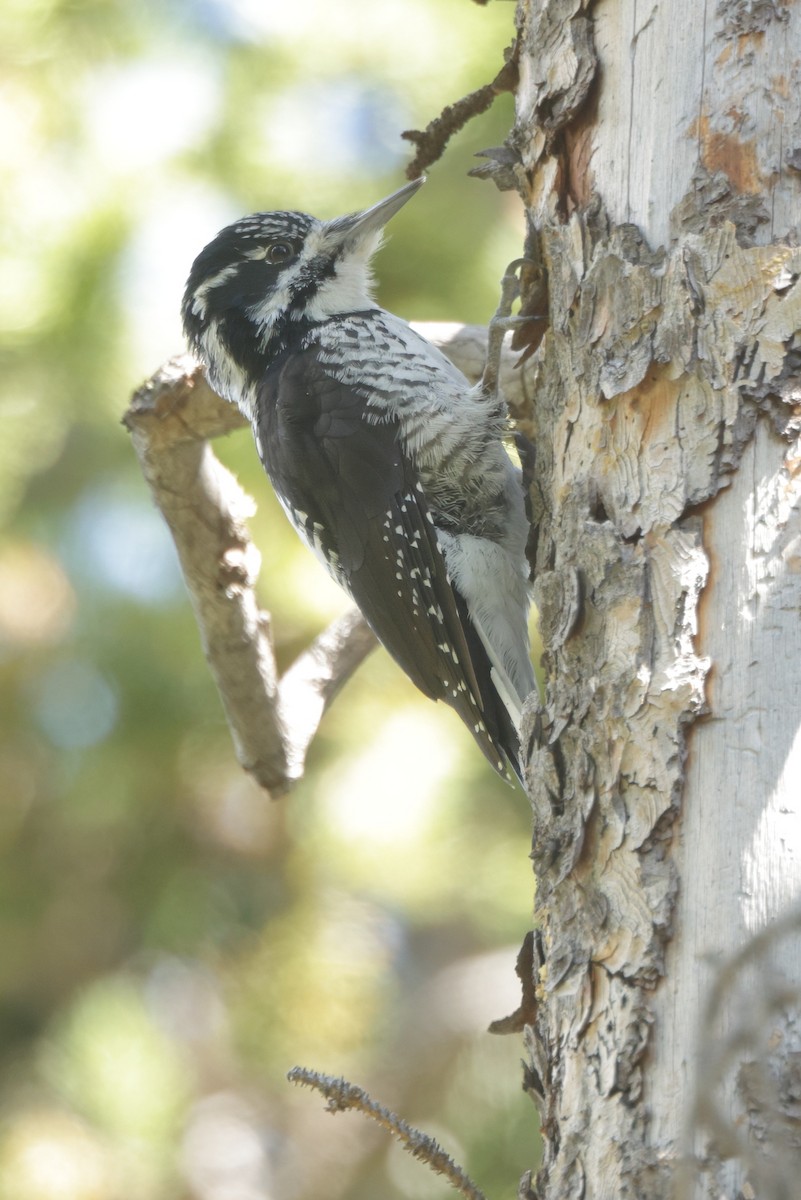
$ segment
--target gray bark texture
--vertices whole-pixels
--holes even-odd
[[[689,1197],[774,1200],[801,1196],[801,669],[801,76],[801,5],[794,1],[521,0],[518,10],[516,125],[494,177],[519,191],[530,215],[531,312],[540,311],[545,278],[551,324],[527,365],[535,396],[520,415],[537,453],[535,585],[544,645],[545,699],[532,698],[524,719],[537,891],[533,973],[537,1001],[529,1013],[527,1086],[539,1105],[546,1150],[541,1168],[520,1193],[543,1200]]]

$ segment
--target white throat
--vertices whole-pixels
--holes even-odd
[[[208,325],[201,337],[201,358],[207,363],[207,376],[209,384],[223,399],[236,405],[248,419],[252,419],[253,398],[247,385],[245,374],[230,354],[226,352],[219,336],[219,323],[215,318]]]

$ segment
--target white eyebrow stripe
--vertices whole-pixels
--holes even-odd
[[[238,266],[237,262],[228,265],[206,280],[196,289],[193,299],[192,311],[201,317],[205,315],[207,298],[209,291],[219,286],[236,273]]]

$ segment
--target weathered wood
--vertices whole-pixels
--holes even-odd
[[[692,1196],[786,1195],[793,1166],[790,1126],[801,1017],[771,1009],[770,1028],[755,1028],[741,1067],[722,1078],[720,1110],[768,1154],[727,1147],[705,1125],[698,1038],[725,1040],[740,1026],[740,996],[716,1012],[716,1028],[703,1029],[701,1017],[718,964],[801,893],[801,684],[799,444],[801,254],[787,235],[798,218],[798,174],[777,131],[798,130],[801,118],[785,87],[801,71],[801,8],[797,5],[707,5],[531,0],[521,6],[520,84],[514,138],[517,183],[532,215],[551,298],[551,327],[532,361],[535,398],[523,422],[538,447],[536,585],[545,653],[547,697],[527,712],[540,952],[534,966],[540,1008],[529,1031],[530,1089],[539,1097],[547,1151],[532,1193],[543,1200],[669,1197],[682,1159],[698,1156],[687,1177]],[[747,1090],[748,1064],[761,1046],[776,1084],[774,1109],[766,1113]],[[762,975],[771,994],[780,957],[788,995],[801,985],[801,946],[788,938]],[[689,1113],[697,1116],[691,1142],[685,1137]]]
[[[717,0],[714,5],[693,0],[620,4],[617,0],[602,0],[593,8],[596,44],[604,69],[614,64],[614,83],[599,88],[597,117],[592,134],[592,176],[613,221],[633,221],[654,245],[667,244],[672,232],[671,213],[685,198],[703,191],[705,177],[721,174],[731,187],[730,202],[740,222],[758,240],[766,242],[785,237],[797,226],[801,189],[801,175],[788,170],[794,150],[801,145],[801,112],[796,101],[801,81],[797,15],[793,5],[769,0]]]

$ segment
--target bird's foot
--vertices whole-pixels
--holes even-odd
[[[500,365],[504,337],[507,332],[539,318],[534,316],[512,316],[512,307],[520,297],[520,278],[519,273],[525,266],[532,265],[529,259],[519,258],[509,264],[501,281],[501,294],[497,310],[489,322],[487,350],[484,369],[480,382],[481,393],[489,400],[498,400]]]

